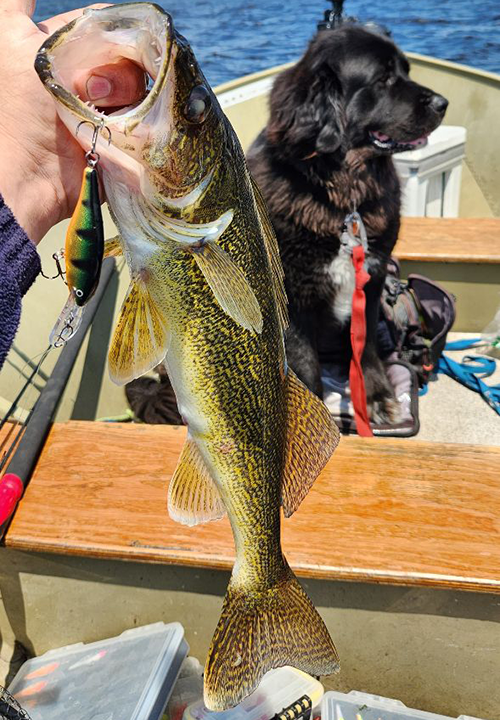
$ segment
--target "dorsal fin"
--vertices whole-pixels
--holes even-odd
[[[284,283],[284,272],[279,252],[279,248],[274,229],[271,223],[266,205],[260,189],[250,174],[250,177],[259,217],[262,227],[265,244],[268,255],[272,273],[273,286],[281,327],[284,333],[289,324],[287,306],[287,298]]]
[[[288,368],[287,381],[287,441],[285,455],[285,466],[282,487],[282,503],[285,517],[291,516],[297,509],[338,444],[340,436],[338,428],[329,411],[322,401],[307,388],[297,377],[292,370]]]

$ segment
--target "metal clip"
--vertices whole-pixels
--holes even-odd
[[[341,245],[341,249],[351,255],[354,247],[361,245],[366,252],[368,248],[368,243],[366,230],[361,217],[357,211],[347,214],[344,220],[343,229],[340,240]]]
[[[100,156],[96,149],[98,137],[101,132],[105,129],[108,133],[108,147],[111,142],[111,132],[109,128],[105,126],[103,117],[98,125],[88,120],[85,120],[79,123],[75,132],[75,136],[77,136],[80,127],[85,124],[90,124],[93,128],[93,132],[91,142],[91,147],[85,154],[85,156],[88,166],[94,168],[100,160]]]

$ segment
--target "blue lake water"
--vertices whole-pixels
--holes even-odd
[[[189,41],[209,82],[213,85],[275,65],[297,59],[316,30],[317,23],[331,4],[322,0],[287,0],[283,3],[272,0],[200,0],[189,2],[185,0],[155,0],[170,12],[178,29]],[[391,30],[394,39],[402,49],[449,60],[500,73],[500,0],[421,0],[414,2],[395,0],[376,3],[359,0],[345,0],[345,12],[362,20],[370,20],[383,24]],[[38,0],[35,21],[82,6],[82,0]]]

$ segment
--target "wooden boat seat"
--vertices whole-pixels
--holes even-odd
[[[299,575],[313,578],[441,587],[500,593],[500,448],[386,439],[364,439],[346,436],[297,513],[283,523],[283,545],[290,563]],[[5,544],[13,549],[225,569],[230,569],[235,558],[228,519],[191,528],[174,523],[166,512],[167,483],[173,472],[186,435],[185,427],[156,426],[75,421],[53,426],[24,497],[7,534]]]
[[[457,263],[477,263],[500,264],[500,218],[436,218],[404,217],[402,223],[399,238],[394,253],[400,260],[411,261]]]

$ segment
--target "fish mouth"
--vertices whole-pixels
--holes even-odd
[[[35,68],[41,80],[54,97],[73,115],[75,121],[70,128],[75,135],[76,124],[85,121],[110,129],[110,134],[114,128],[128,134],[153,110],[160,99],[167,82],[174,37],[173,23],[169,14],[156,4],[140,2],[86,10],[83,15],[57,31],[42,45],[36,57]],[[124,58],[135,63],[144,70],[146,93],[144,98],[137,104],[116,109],[108,114],[97,106],[81,100],[75,92],[75,76],[79,73],[118,61]]]
[[[379,131],[369,131],[369,142],[380,151],[391,154],[418,149],[427,146],[429,132],[412,140],[397,140]]]

